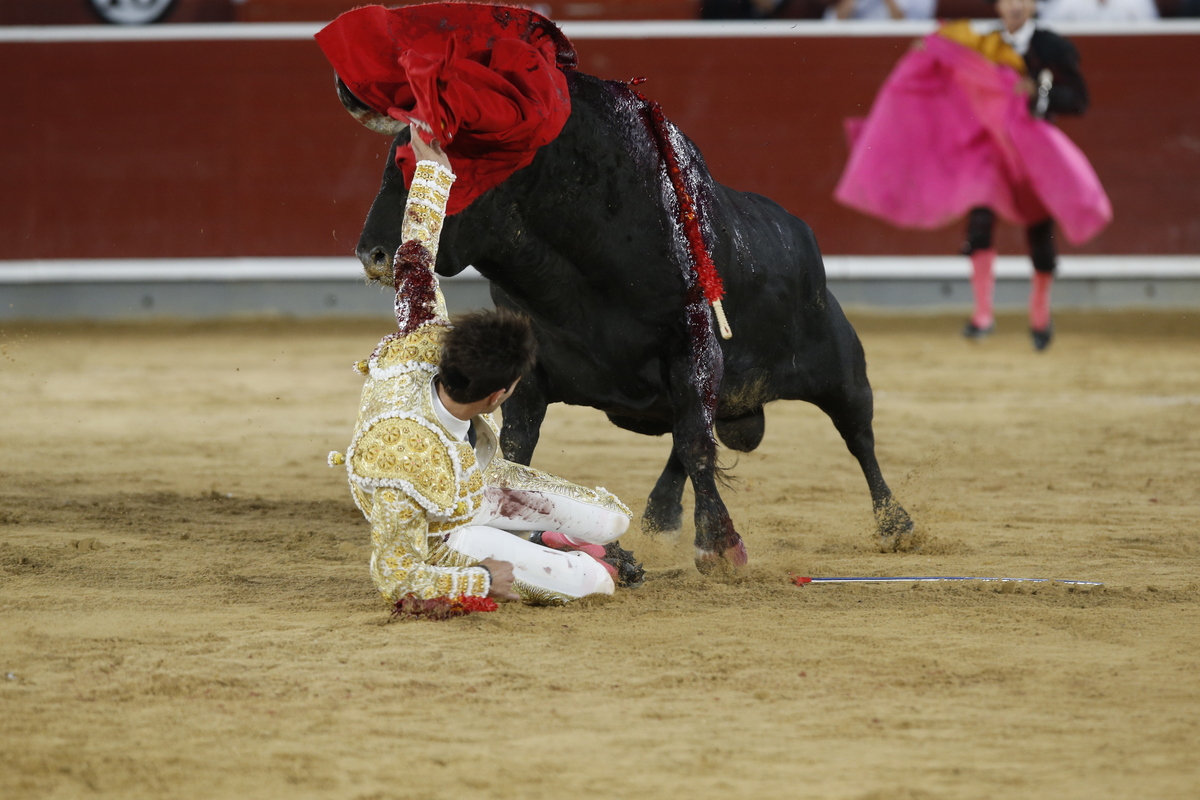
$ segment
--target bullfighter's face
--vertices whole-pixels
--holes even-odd
[[[1035,0],[997,0],[997,13],[1007,30],[1012,33],[1021,28],[1028,20],[1032,19],[1036,11]]]

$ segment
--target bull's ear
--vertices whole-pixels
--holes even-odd
[[[353,117],[370,130],[382,134],[394,137],[407,127],[407,123],[403,123],[390,117],[377,112],[366,105],[353,95],[341,79],[335,74],[335,79],[337,95],[342,104]]]

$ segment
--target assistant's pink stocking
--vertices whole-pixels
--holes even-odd
[[[971,321],[974,326],[982,330],[990,328],[994,321],[993,305],[995,280],[994,271],[994,263],[997,252],[993,249],[974,250],[970,257],[973,267],[971,282],[974,298],[974,312]]]
[[[1032,278],[1029,306],[1029,316],[1031,328],[1036,331],[1044,331],[1050,326],[1051,318],[1050,301],[1051,289],[1054,278],[1053,273],[1035,271]]]

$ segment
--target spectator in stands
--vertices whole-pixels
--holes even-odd
[[[1154,0],[1049,0],[1039,5],[1038,19],[1048,23],[1106,21],[1122,22],[1152,20],[1159,19],[1159,12]]]
[[[764,19],[773,17],[779,8],[783,4],[783,0],[703,0],[701,7],[701,19]]]
[[[937,0],[837,0],[825,11],[825,20],[872,20],[929,19],[933,18],[936,10]]]
[[[701,9],[701,18],[706,20],[745,19],[759,20],[768,19],[821,19],[831,0],[702,0]]]

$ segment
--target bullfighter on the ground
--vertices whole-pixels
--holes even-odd
[[[1079,244],[1095,236],[1111,219],[1112,207],[1085,155],[1049,121],[1056,114],[1083,114],[1088,98],[1076,48],[1065,38],[1036,26],[1034,0],[998,0],[999,30],[981,30],[967,20],[949,23],[916,44],[889,76],[865,121],[848,121],[853,151],[834,195],[840,202],[904,227],[934,229],[968,213],[967,235],[961,251],[971,257],[974,312],[962,333],[969,338],[980,339],[993,331],[994,260],[993,233],[996,215],[1024,226],[1034,270],[1029,301],[1030,328],[1034,347],[1043,351],[1053,338],[1049,296],[1057,264],[1056,221],[1070,242]]]
[[[522,374],[533,365],[536,346],[527,319],[505,311],[476,312],[451,324],[433,267],[454,175],[437,142],[425,143],[414,129],[411,137],[417,165],[403,217],[403,243],[396,257],[396,312],[399,331],[384,338],[368,360],[357,365],[367,378],[353,439],[346,454],[331,453],[331,464],[346,464],[353,499],[372,526],[371,576],[380,593],[401,611],[437,600],[459,609],[479,610],[481,598],[519,599],[538,604],[558,604],[595,593],[612,594],[617,570],[615,562],[629,555],[614,544],[630,523],[629,508],[603,488],[589,489],[503,458],[492,413],[511,394]]]

